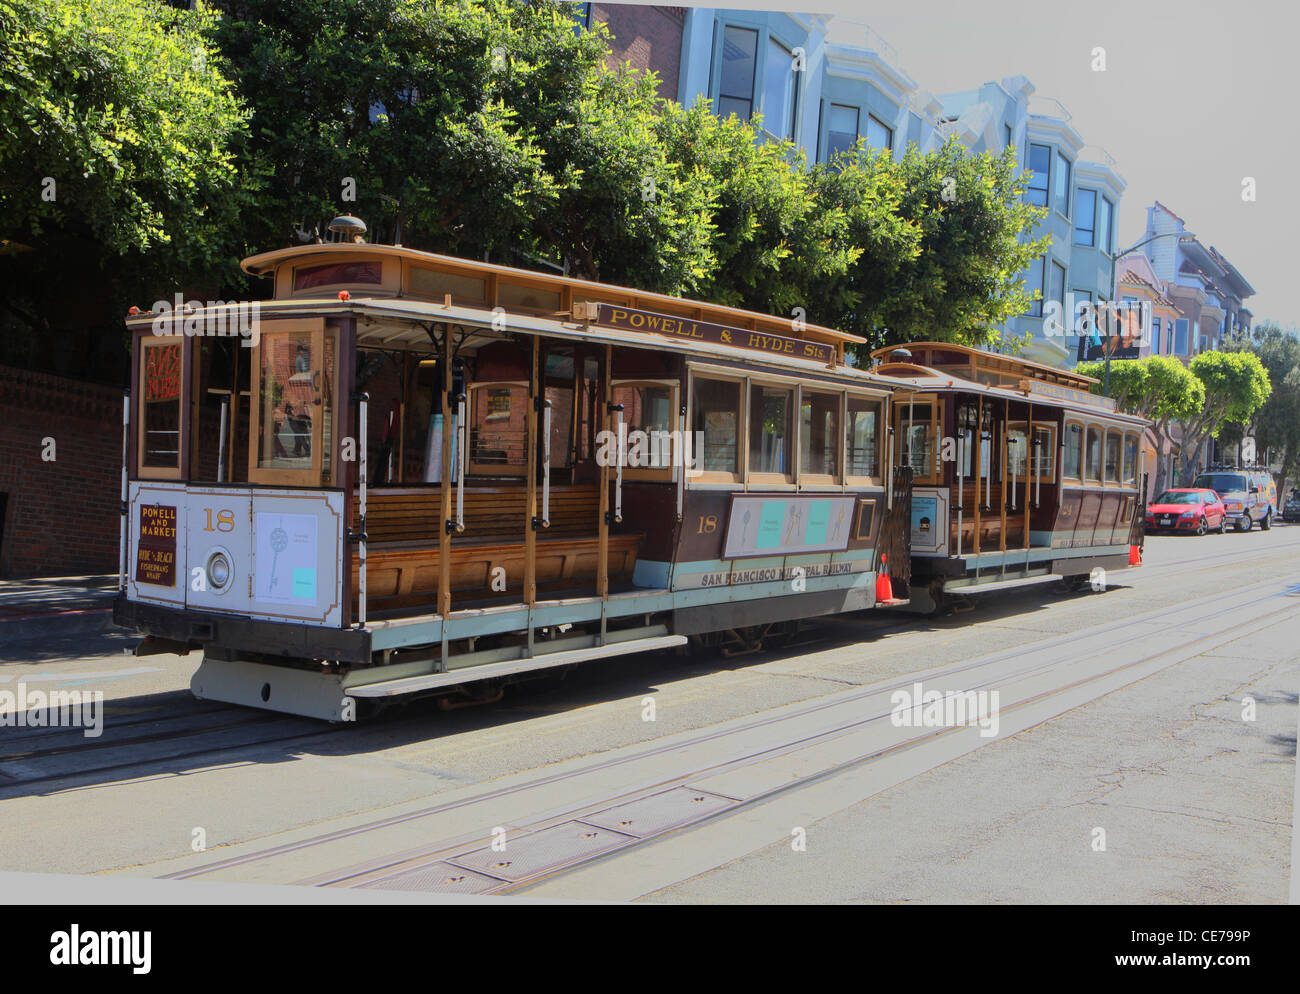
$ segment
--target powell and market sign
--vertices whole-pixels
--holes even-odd
[[[630,308],[589,302],[575,306],[575,318],[606,326],[693,340],[815,361],[830,365],[838,355],[834,346],[762,332],[702,322]]]

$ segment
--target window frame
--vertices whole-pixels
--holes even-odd
[[[1071,218],[1070,188],[1072,177],[1073,160],[1070,159],[1057,147],[1054,151],[1054,172],[1052,192],[1052,207],[1067,219]],[[1060,189],[1062,182],[1060,166],[1064,164],[1064,190]]]
[[[1016,420],[1007,422],[1004,449],[1011,434],[1017,431],[1024,432],[1028,449],[1025,460],[1028,473],[1016,476],[1016,481],[1042,482],[1052,485],[1055,481],[1055,445],[1057,433],[1056,422]],[[1032,442],[1034,437],[1033,433],[1039,430],[1045,430],[1048,434],[1047,442],[1042,448],[1047,465],[1045,473],[1039,473],[1034,463]],[[1009,451],[1004,472],[1010,468]],[[1008,482],[1011,477],[1007,474]]]
[[[469,476],[492,477],[526,478],[531,460],[528,451],[527,429],[525,426],[524,461],[517,466],[495,464],[475,463],[471,457],[470,433],[473,429],[474,405],[474,391],[482,389],[518,388],[523,391],[525,406],[529,401],[530,382],[526,380],[486,380],[466,385],[466,410],[470,423],[466,425],[465,439],[470,451],[465,454],[465,473],[467,480]],[[538,430],[540,434],[541,427],[539,419]]]
[[[665,467],[623,467],[623,478],[627,480],[673,482],[676,478],[675,466],[682,459],[677,450],[682,444],[682,440],[676,435],[670,434],[669,455],[669,465]],[[669,432],[680,432],[680,381],[675,379],[632,378],[628,379],[610,379],[611,398],[613,391],[621,387],[667,387],[670,392],[670,406],[671,416],[675,422],[670,424]]]
[[[1084,187],[1076,187],[1075,196],[1075,215],[1073,227],[1074,236],[1071,244],[1083,247],[1096,247],[1097,241],[1097,220],[1099,191]],[[1092,200],[1090,227],[1084,228],[1081,223],[1083,215],[1080,205],[1081,199],[1086,195],[1091,196]],[[1087,232],[1087,241],[1081,241],[1079,235]]]
[[[1053,149],[1051,145],[1034,142],[1029,142],[1026,158],[1026,171],[1030,172],[1030,177],[1026,184],[1025,196],[1030,204],[1045,208],[1050,206],[1052,198],[1052,189],[1051,182]],[[1041,148],[1047,152],[1047,168],[1041,171],[1033,168],[1032,164],[1035,148]],[[1041,172],[1043,178],[1041,189],[1037,184],[1037,179]],[[1040,192],[1044,200],[1040,204],[1036,197]]]
[[[837,103],[833,100],[827,102],[826,125],[826,144],[823,161],[832,161],[837,153],[832,151],[832,135],[845,135],[847,132],[832,130],[832,120],[834,112],[837,108],[844,110],[851,110],[854,114],[855,122],[851,141],[847,149],[841,151],[849,151],[853,148],[861,134],[860,129],[862,108],[858,106]]]
[[[735,112],[734,110],[724,114],[722,107],[722,100],[729,100],[748,103],[749,110],[742,120],[747,121],[751,120],[755,111],[756,95],[762,32],[758,28],[739,24],[720,23],[718,27],[716,95],[714,99],[717,117],[724,118]],[[753,68],[749,83],[750,94],[747,98],[723,92],[723,85],[725,62],[725,48],[728,31],[746,32],[754,36],[754,48],[752,56]]]
[[[1109,427],[1104,429],[1102,468],[1103,486],[1122,486],[1124,435],[1122,429]],[[1112,440],[1117,441],[1114,466],[1115,474],[1112,480],[1109,475]]]
[[[836,472],[832,474],[814,474],[805,472],[803,464],[803,404],[805,389],[801,383],[795,391],[795,410],[797,459],[795,463],[795,481],[799,489],[818,489],[830,487],[839,488],[843,486],[844,468],[843,452],[845,447],[843,413],[845,405],[845,393],[843,387],[828,389],[811,388],[806,393],[837,397],[839,402],[835,405],[837,423],[833,432],[835,443]]]
[[[888,431],[887,416],[889,405],[884,397],[862,391],[849,389],[845,391],[841,433],[844,437],[842,456],[842,476],[846,486],[884,486],[885,475],[893,469],[885,465],[884,442]],[[849,473],[848,456],[848,406],[849,400],[856,397],[877,405],[875,452],[875,463],[880,472],[876,476],[853,474]]]
[[[918,404],[927,404],[931,411],[929,423],[932,441],[930,464],[927,473],[914,472],[913,484],[943,486],[943,462],[940,451],[942,440],[940,420],[942,407],[937,393],[907,394],[905,401],[896,394],[891,406],[895,437],[901,440],[897,447],[896,458],[901,466],[905,452],[906,434],[904,429],[908,421],[904,416],[904,409],[912,410]],[[918,423],[913,417],[913,425]],[[907,464],[911,465],[910,458]]]
[[[1063,451],[1061,467],[1061,475],[1062,483],[1069,482],[1079,485],[1083,485],[1085,474],[1086,422],[1076,419],[1067,419],[1063,425],[1060,446]],[[1068,449],[1068,438],[1071,427],[1080,429],[1079,444],[1076,453],[1078,457],[1078,476],[1066,475],[1068,462],[1065,456]]]
[[[867,147],[887,150],[893,153],[894,129],[881,120],[869,111],[866,131],[862,132],[867,138]],[[872,122],[885,133],[886,139],[884,145],[873,145],[870,139],[871,126]]]
[[[1123,442],[1123,450],[1121,456],[1121,486],[1128,488],[1138,488],[1139,482],[1141,455],[1141,439],[1139,433],[1131,431],[1125,431],[1122,436]],[[1131,443],[1134,458],[1131,468],[1133,473],[1130,477],[1124,464],[1124,458],[1128,452]]]
[[[1085,484],[1103,486],[1105,454],[1105,429],[1099,424],[1095,422],[1088,422],[1085,426],[1083,452],[1083,459],[1081,470]],[[1096,476],[1092,472],[1093,468],[1090,464],[1089,457],[1091,446],[1091,436],[1095,431],[1098,436],[1099,452],[1096,469]]]
[[[755,378],[746,377],[746,437],[744,475],[746,485],[755,484],[760,486],[793,487],[798,481],[799,415],[799,390],[796,384],[781,384],[765,381],[761,377]],[[749,424],[753,416],[753,405],[755,397],[755,387],[783,392],[789,394],[789,422],[787,426],[787,438],[791,447],[787,457],[788,472],[780,473],[754,470],[750,464],[751,452]]]
[[[739,406],[737,410],[736,471],[695,469],[692,465],[687,467],[687,482],[695,484],[724,484],[728,487],[743,487],[748,461],[748,379],[745,375],[718,372],[711,369],[703,372],[691,366],[687,385],[688,407],[687,420],[688,430],[693,438],[696,411],[694,400],[696,381],[700,379],[738,384],[739,390]],[[692,444],[689,458],[692,463],[696,457]]]
[[[156,335],[145,333],[137,338],[136,365],[137,385],[135,395],[140,400],[133,406],[132,415],[138,423],[135,427],[135,453],[134,464],[135,478],[143,480],[182,480],[187,472],[187,441],[192,433],[192,404],[187,395],[192,392],[193,339],[182,335]],[[144,465],[147,398],[146,389],[147,349],[168,346],[179,346],[177,413],[177,450],[175,467],[148,466]]]
[[[281,334],[308,333],[312,334],[312,345],[325,371],[325,339],[328,334],[334,339],[336,361],[341,365],[342,359],[339,347],[339,328],[326,327],[324,317],[281,320],[263,325],[256,345],[252,349],[250,372],[250,417],[247,459],[249,484],[322,488],[324,417],[312,417],[311,466],[307,469],[258,468],[258,443],[262,429],[262,350],[268,339]],[[337,446],[340,406],[338,402],[339,372],[337,368],[332,373],[328,392],[334,394],[330,400],[334,414],[334,428],[331,446]],[[338,465],[332,452],[331,465]],[[322,398],[327,394],[323,389]]]

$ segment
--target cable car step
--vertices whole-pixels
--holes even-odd
[[[482,664],[444,672],[396,679],[347,688],[346,692],[350,697],[371,698],[391,696],[456,685],[557,666],[572,664],[602,658],[674,647],[687,644],[687,637],[680,635],[665,635],[608,643],[604,645],[540,654],[503,662]]]

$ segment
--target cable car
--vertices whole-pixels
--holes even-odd
[[[910,479],[924,445],[908,447],[909,465],[894,469],[893,431],[914,429],[936,384],[846,364],[845,347],[862,339],[827,328],[697,301],[362,241],[360,221],[344,217],[336,226],[352,239],[286,248],[246,258],[242,269],[272,282],[269,300],[162,303],[130,317],[134,380],[125,410],[121,565],[115,621],[146,636],[140,652],[202,650],[191,690],[201,697],[337,721],[413,695],[437,695],[451,702],[495,699],[505,683],[569,664],[695,642],[746,652],[805,618],[905,601],[915,529]],[[949,541],[966,562],[986,539],[977,520],[976,537]],[[908,397],[903,421],[893,397]]]

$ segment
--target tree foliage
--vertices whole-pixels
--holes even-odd
[[[1110,368],[1111,395],[1115,400],[1119,410],[1150,420],[1161,451],[1173,444],[1170,428],[1173,423],[1193,418],[1204,409],[1206,401],[1206,385],[1184,364],[1169,356],[1152,355],[1141,359],[1112,361]],[[1092,388],[1093,393],[1101,394],[1106,373],[1104,361],[1078,363],[1074,371],[1099,380]],[[1158,458],[1156,468],[1155,485],[1157,492],[1166,488],[1166,460]]]
[[[245,201],[231,144],[244,128],[246,116],[206,35],[213,15],[180,11],[148,0],[0,0],[0,268],[6,287],[0,307],[0,328],[11,356],[27,342],[44,344],[47,333],[66,320],[96,329],[113,327],[120,342],[124,299],[142,299],[190,280],[211,280],[233,258],[229,240]],[[81,283],[81,293],[66,294],[69,280]]]
[[[1180,431],[1181,475],[1184,485],[1191,485],[1207,439],[1216,436],[1224,423],[1248,421],[1268,399],[1271,389],[1268,373],[1256,354],[1240,351],[1230,352],[1211,351],[1198,354],[1189,363],[1190,372],[1205,386],[1205,400],[1200,410],[1192,415],[1175,419]]]
[[[868,338],[870,347],[919,337],[986,345],[999,341],[996,327],[1031,304],[1020,275],[1048,243],[1029,236],[1042,211],[1025,203],[1012,152],[976,156],[953,139],[936,152],[872,153],[861,144],[830,163],[809,165],[794,144],[773,139],[752,122],[716,118],[706,98],[687,108],[659,98],[655,76],[611,63],[607,29],[575,30],[572,4],[550,0],[226,0],[215,13],[181,13],[153,0],[0,0],[3,106],[0,110],[0,193],[7,243],[34,246],[33,266],[60,269],[51,247],[70,237],[95,248],[114,292],[144,303],[201,282],[223,296],[257,294],[234,265],[242,255],[321,239],[330,218],[346,210],[366,220],[373,240],[527,267],[557,267],[577,276],[721,302],[843,328]],[[66,176],[57,204],[45,204],[32,194],[42,175]]]
[[[1257,448],[1281,453],[1281,478],[1278,482],[1280,490],[1300,472],[1300,339],[1285,332],[1276,324],[1267,323],[1253,327],[1249,338],[1237,344],[1237,348],[1257,355],[1267,372],[1272,390],[1264,404],[1256,410],[1249,423],[1254,432]],[[1247,424],[1240,422],[1226,424],[1220,434],[1221,439],[1230,433],[1238,437],[1245,435]]]

